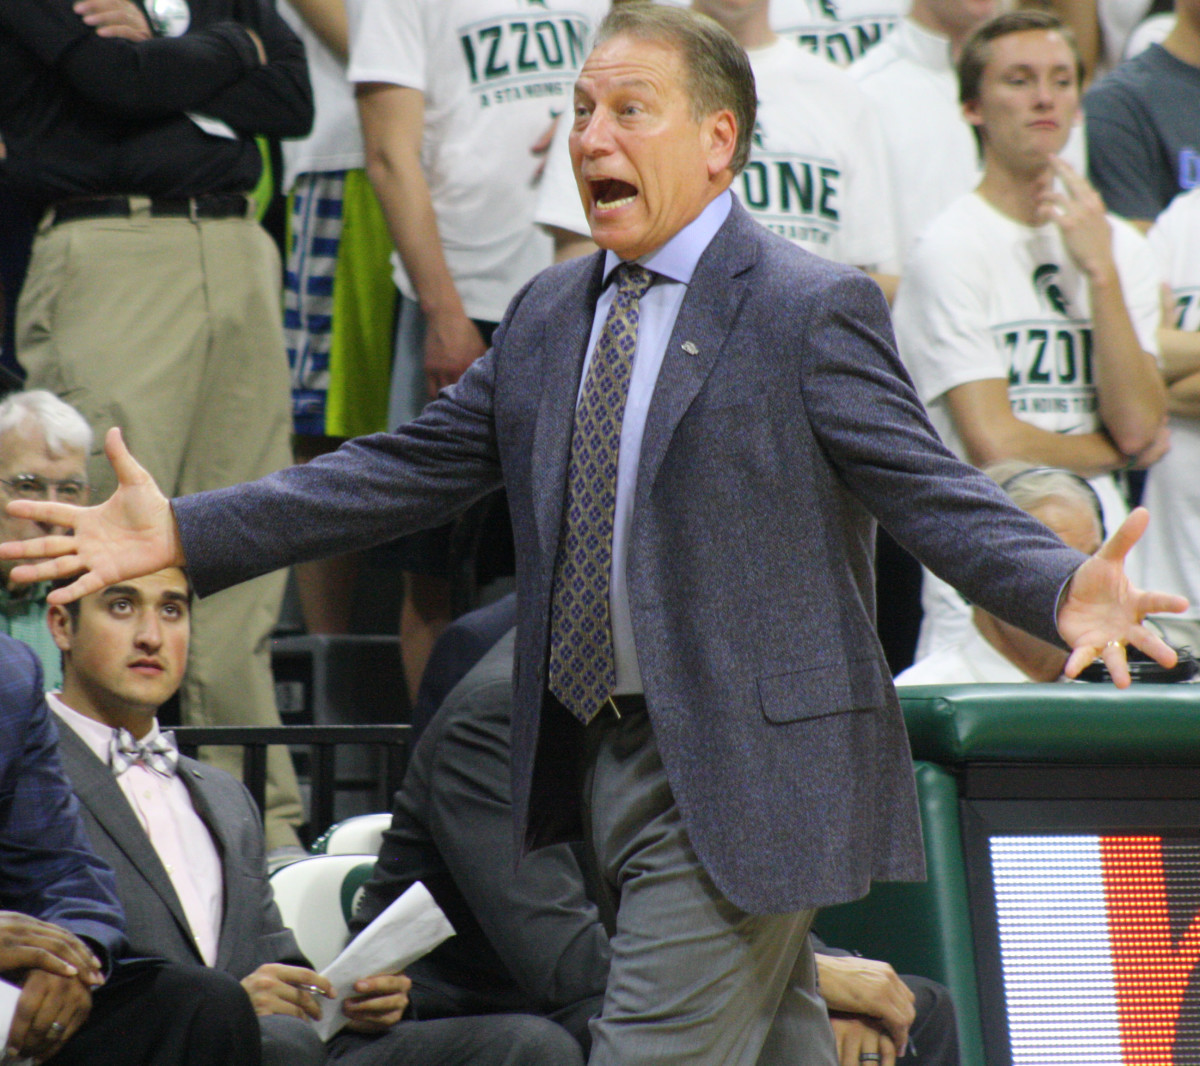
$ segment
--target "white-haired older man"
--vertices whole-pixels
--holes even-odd
[[[89,424],[78,411],[46,390],[12,393],[0,403],[0,487],[4,499],[54,499],[72,503],[87,503],[88,491],[86,464],[93,437]],[[1,561],[0,572],[0,631],[31,646],[38,655],[48,688],[55,688],[62,684],[60,654],[46,627],[48,583],[17,587],[9,582],[13,562]],[[5,539],[24,540],[59,531],[57,527],[0,513],[0,531]]]

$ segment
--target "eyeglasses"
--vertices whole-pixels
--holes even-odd
[[[82,502],[88,494],[88,484],[76,478],[69,478],[58,480],[47,479],[35,474],[17,474],[9,479],[0,479],[0,484],[4,485],[13,499],[46,500],[53,496],[56,500],[72,504]]]

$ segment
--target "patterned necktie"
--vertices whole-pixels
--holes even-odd
[[[118,777],[138,762],[166,777],[175,776],[179,757],[172,731],[161,732],[150,741],[138,741],[127,729],[114,729],[109,742],[110,766],[114,775]]]
[[[616,687],[616,673],[609,597],[619,444],[637,336],[639,301],[652,283],[653,273],[636,264],[623,264],[616,270],[618,289],[592,356],[576,411],[570,456],[562,541],[557,558],[552,594],[548,686],[552,694],[585,725],[595,716]]]

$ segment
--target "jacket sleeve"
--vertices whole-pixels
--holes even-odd
[[[242,134],[292,138],[308,135],[314,116],[313,99],[304,47],[301,41],[277,12],[270,0],[244,0],[237,15],[238,22],[254,31],[262,42],[267,61],[211,96],[198,108],[202,113],[220,119]]]
[[[232,21],[218,22],[179,37],[154,38],[142,42],[100,37],[73,12],[70,0],[6,0],[0,7],[0,29],[4,29],[44,64],[55,69],[72,91],[102,112],[125,118],[157,118],[195,109],[260,66],[254,42],[242,27]]]
[[[56,731],[42,693],[42,672],[32,651],[6,637],[0,644],[0,752],[0,810],[0,898],[3,906],[63,927],[100,947],[110,962],[124,950],[124,917],[117,899],[113,873],[92,851],[86,839],[76,799],[58,760]]]

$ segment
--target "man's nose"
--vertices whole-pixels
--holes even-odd
[[[139,620],[135,638],[138,647],[150,650],[155,650],[162,645],[162,629],[160,621],[156,613],[151,611],[142,615]]]
[[[581,149],[586,156],[593,157],[611,149],[611,123],[604,111],[598,109],[593,111],[587,122],[578,132],[578,141]]]

